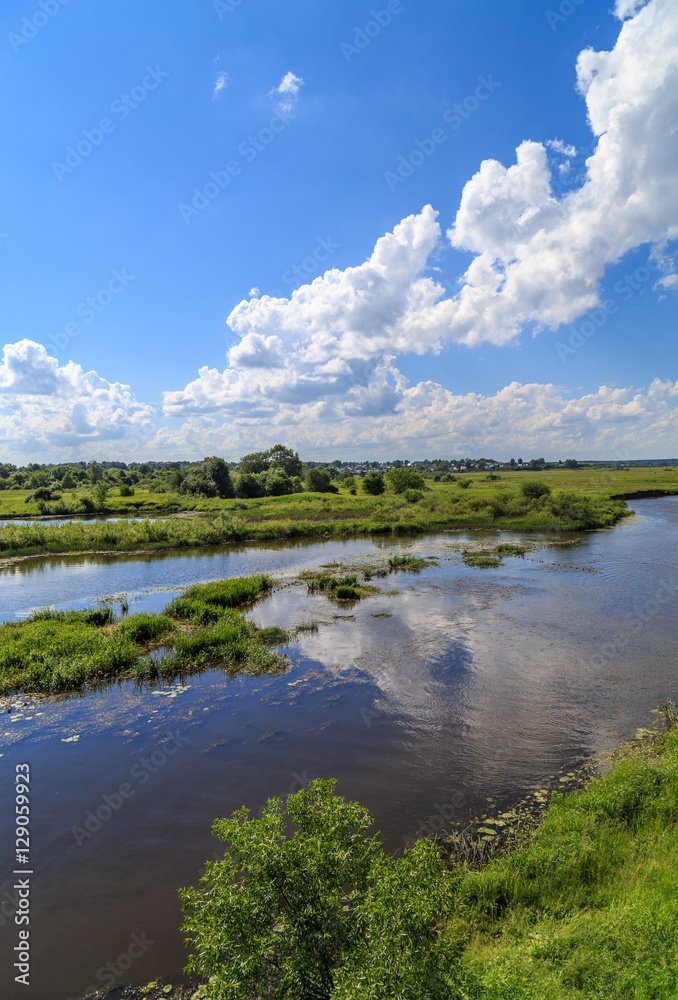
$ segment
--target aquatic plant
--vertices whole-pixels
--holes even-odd
[[[269,630],[261,632],[250,621],[245,621],[232,605],[250,604],[258,595],[269,590],[273,582],[269,577],[261,575],[192,586],[167,606],[162,614],[135,614],[116,622],[111,606],[105,605],[80,611],[40,610],[23,622],[11,622],[0,625],[0,695],[15,691],[56,692],[81,689],[84,685],[97,685],[115,678],[133,675],[138,678],[171,677],[210,665],[217,665],[231,672],[275,672],[285,669],[285,660],[266,649],[267,639],[277,643],[280,637]],[[159,644],[169,648],[163,657],[149,656],[149,649]]]
[[[472,550],[464,549],[462,555],[463,560],[465,564],[471,567],[490,568],[501,565],[501,559],[490,550]]]

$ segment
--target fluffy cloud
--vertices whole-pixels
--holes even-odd
[[[615,7],[615,15],[621,20],[634,16],[645,4],[648,0],[616,0]]]
[[[165,415],[187,419],[190,433],[207,418],[216,447],[225,417],[237,438],[266,441],[282,427],[293,427],[297,446],[307,451],[334,447],[365,454],[371,449],[488,452],[499,454],[519,440],[524,449],[594,455],[633,452],[633,433],[643,453],[674,449],[665,429],[675,433],[675,411],[655,387],[647,392],[601,387],[596,395],[572,399],[552,385],[509,386],[494,397],[456,396],[432,382],[409,388],[394,363],[398,354],[438,352],[450,343],[512,343],[525,327],[555,329],[599,305],[599,283],[606,269],[635,247],[649,243],[660,273],[659,290],[670,292],[678,282],[668,243],[678,237],[678,124],[678,8],[669,0],[653,0],[623,25],[611,52],[583,51],[577,62],[578,89],[586,100],[589,123],[597,143],[579,187],[558,198],[553,189],[551,164],[555,156],[563,170],[577,151],[562,139],[521,142],[512,166],[487,159],[465,186],[449,239],[454,247],[473,255],[455,296],[425,273],[442,242],[436,211],[428,205],[378,240],[370,257],[359,266],[330,270],[285,298],[253,295],[235,307],[226,322],[242,341],[229,352],[227,370],[203,369],[184,389],[164,394]],[[618,4],[620,18],[633,10]],[[299,80],[287,88],[296,97]]]
[[[166,433],[156,442],[172,452],[185,454],[196,439],[203,450],[220,449],[235,460],[242,452],[270,445],[270,441],[281,435],[303,454],[331,459],[337,456],[360,458],[379,454],[383,456],[485,454],[501,458],[520,453],[558,458],[572,454],[594,458],[624,458],[673,454],[678,433],[678,382],[655,379],[648,388],[601,386],[594,392],[576,396],[553,384],[510,384],[489,397],[478,393],[455,394],[431,380],[409,387],[391,363],[385,363],[374,372],[370,381],[342,397],[279,404],[267,411],[263,422],[258,418],[262,412],[255,401],[251,411],[223,420],[222,414],[230,392],[219,373],[206,370],[190,389],[199,403],[177,434]],[[205,402],[209,397],[215,403],[210,412]]]
[[[0,371],[0,439],[9,451],[35,456],[44,453],[82,456],[83,452],[93,449],[99,454],[116,442],[129,442],[147,435],[152,425],[154,411],[152,406],[138,402],[128,386],[107,381],[94,372],[84,372],[80,366],[72,362],[59,366],[57,359],[49,356],[43,346],[28,339],[5,346]]]
[[[303,79],[297,76],[289,70],[282,79],[279,85],[270,91],[269,96],[273,97],[276,101],[276,109],[289,114],[294,108],[298,99],[299,92],[304,83]]]
[[[612,52],[582,51],[577,62],[578,89],[586,101],[589,124],[597,142],[581,186],[559,199],[554,191],[547,147],[560,158],[559,171],[567,171],[575,149],[560,139],[522,142],[516,152],[516,163],[508,167],[495,160],[485,160],[464,188],[456,218],[447,235],[454,247],[474,255],[455,296],[446,296],[444,287],[422,274],[441,235],[431,206],[408,218],[378,242],[370,259],[358,267],[332,271],[297,290],[289,299],[253,298],[238,305],[227,319],[239,335],[277,336],[304,364],[333,358],[367,358],[385,351],[435,351],[448,342],[505,344],[515,340],[525,326],[557,328],[599,304],[599,284],[607,266],[617,263],[629,250],[644,244],[659,245],[678,237],[678,127],[678,10],[672,0],[653,0],[623,25]],[[616,11],[627,16],[633,8],[628,2]],[[673,287],[671,277],[662,286]]]

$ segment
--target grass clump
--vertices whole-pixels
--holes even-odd
[[[509,555],[524,556],[528,547],[512,543],[500,543],[492,550],[498,555]]]
[[[198,601],[207,605],[222,608],[232,608],[241,607],[252,602],[272,589],[273,581],[269,576],[262,574],[255,576],[214,581],[202,584],[196,584],[188,588],[182,596],[187,601]]]
[[[173,621],[165,614],[159,615],[140,613],[125,618],[117,627],[117,633],[128,638],[137,645],[151,643],[170,632],[174,627]]]
[[[436,560],[432,559],[422,558],[410,555],[403,555],[401,556],[395,555],[389,558],[388,567],[390,571],[396,571],[400,570],[417,573],[426,568],[432,565],[436,565]]]
[[[160,614],[136,614],[116,622],[111,607],[103,606],[83,611],[40,610],[24,622],[11,622],[0,625],[0,694],[71,691],[125,677],[142,679],[169,678],[211,665],[219,666],[230,672],[260,673],[281,671],[285,666],[285,659],[269,651],[268,644],[280,644],[284,630],[258,630],[253,623],[244,620],[236,609],[269,591],[273,582],[269,577],[259,576],[219,581],[191,587]],[[153,652],[160,645],[168,650],[160,657]]]
[[[5,694],[18,690],[56,692],[78,688],[91,679],[115,677],[135,664],[139,656],[139,649],[129,636],[115,631],[107,632],[98,624],[86,621],[82,613],[68,612],[64,614],[40,615],[22,622],[10,622],[0,626],[0,693]]]
[[[464,549],[462,555],[463,560],[466,565],[471,567],[488,568],[496,567],[501,565],[501,559],[490,550],[470,550]]]
[[[357,574],[350,574],[339,576],[329,572],[317,572],[308,570],[299,574],[299,578],[305,582],[309,594],[322,593],[331,598],[338,600],[358,600],[369,594],[377,592],[377,588],[365,583],[359,584]],[[371,574],[367,573],[363,576],[369,580]]]

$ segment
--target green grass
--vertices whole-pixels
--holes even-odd
[[[404,571],[418,573],[422,570],[432,565],[436,565],[436,560],[428,558],[417,557],[410,555],[394,555],[389,558],[388,567],[390,571]]]
[[[502,543],[494,547],[493,551],[499,555],[511,555],[524,556],[527,550],[525,546],[508,543]]]
[[[646,1000],[678,997],[678,896],[675,874],[678,869],[678,730],[669,733],[625,750],[607,777],[595,779],[581,791],[552,797],[546,818],[528,842],[504,857],[496,858],[478,871],[459,869],[456,873],[456,900],[448,931],[464,942],[464,995],[471,1000]]]
[[[378,592],[377,588],[366,583],[359,584],[357,574],[349,574],[342,576],[338,576],[332,573],[312,571],[300,572],[299,578],[305,582],[308,594],[321,593],[328,597],[338,600],[350,601],[359,600],[363,597]]]
[[[277,672],[285,668],[285,659],[270,652],[267,645],[280,642],[280,630],[258,630],[251,622],[245,621],[235,608],[249,604],[272,587],[272,579],[261,576],[222,581],[190,587],[183,596],[171,602],[162,614],[136,614],[116,622],[111,608],[106,606],[86,611],[41,611],[24,621],[0,624],[0,694],[74,691],[127,676],[139,679],[172,678],[213,664],[233,673]],[[160,656],[150,656],[151,650],[161,647]]]
[[[391,494],[375,497],[359,493],[353,497],[343,488],[335,495],[306,493],[249,500],[210,500],[136,491],[133,507],[126,498],[112,497],[107,503],[107,511],[114,514],[157,513],[182,510],[196,512],[193,518],[155,521],[84,524],[70,521],[51,527],[38,522],[27,526],[11,525],[0,530],[0,557],[90,551],[146,551],[215,545],[246,540],[263,540],[379,534],[404,534],[449,528],[492,528],[523,531],[578,530],[612,526],[628,512],[624,501],[611,498],[626,493],[666,491],[678,493],[678,468],[666,469],[651,467],[626,471],[585,469],[533,473],[503,472],[499,480],[487,481],[483,473],[467,474],[464,480],[472,485],[464,491],[455,484],[432,483],[417,503],[411,503],[403,496]],[[29,491],[0,491],[0,517],[28,517],[39,513],[36,505],[23,503]],[[518,487],[532,478],[551,486],[551,495],[528,501]]]
[[[461,555],[465,564],[471,567],[489,568],[501,566],[501,559],[490,550],[469,550],[465,549]]]

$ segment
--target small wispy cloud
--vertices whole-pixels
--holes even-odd
[[[227,88],[230,82],[230,78],[227,72],[222,71],[218,74],[213,91],[213,99],[216,99],[218,95],[223,89]]]
[[[282,79],[279,85],[275,87],[269,92],[269,96],[276,99],[276,109],[288,113],[292,111],[297,103],[299,91],[304,83],[303,79],[289,70]]]
[[[577,149],[572,145],[567,145],[560,139],[553,140],[547,140],[546,145],[555,151],[560,153],[568,157],[573,157],[577,155]]]

